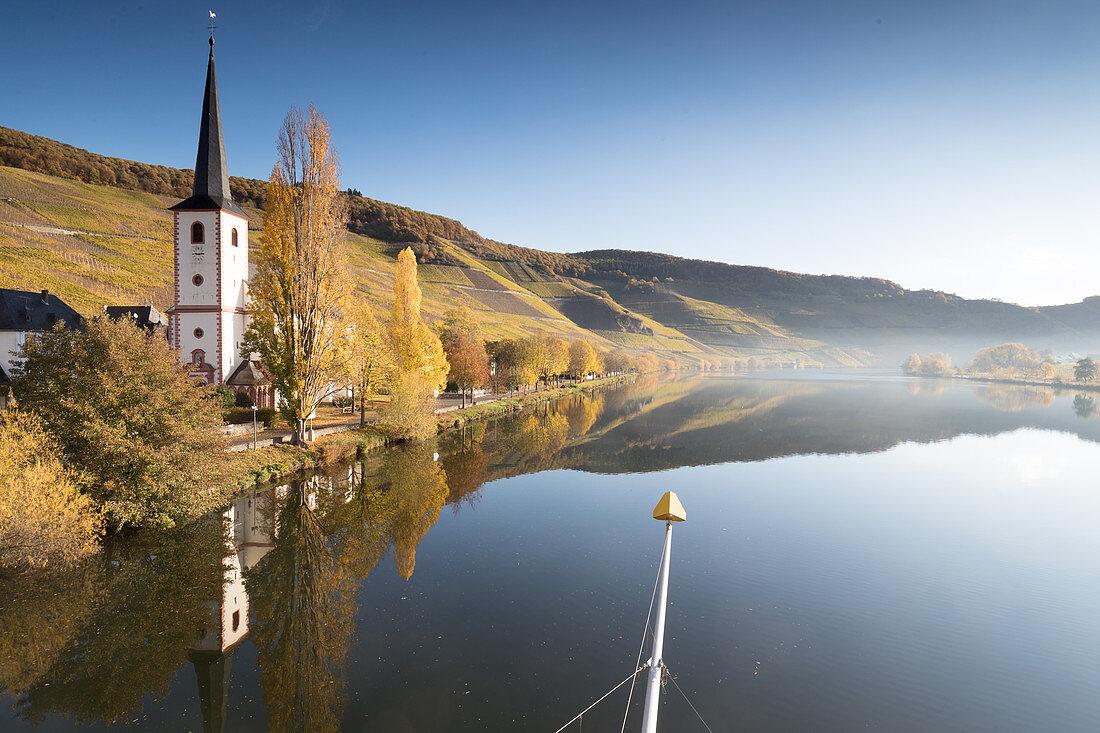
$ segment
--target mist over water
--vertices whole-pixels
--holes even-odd
[[[795,373],[775,377],[638,380],[632,385],[544,404],[533,412],[467,428],[434,441],[378,453],[330,472],[243,496],[224,514],[176,532],[117,540],[88,565],[45,582],[0,588],[0,684],[4,729],[68,730],[125,724],[137,730],[554,730],[629,673],[637,654],[664,530],[649,514],[664,490],[677,490],[689,517],[674,530],[666,663],[714,730],[1086,731],[1100,718],[1097,556],[1100,497],[1093,479],[1100,460],[1100,421],[1093,393],[864,375]],[[671,685],[661,711],[661,730],[704,730]],[[583,718],[587,729],[607,731],[622,724],[625,688]],[[635,693],[629,729],[640,725],[640,693]]]

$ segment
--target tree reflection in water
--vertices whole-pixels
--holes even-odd
[[[317,480],[293,482],[285,493],[277,519],[275,545],[257,566],[246,572],[245,581],[252,608],[251,629],[267,710],[269,728],[276,731],[329,731],[338,729],[345,690],[344,662],[352,635],[356,588],[359,579],[351,570],[351,553],[327,536],[318,510]]]
[[[169,531],[147,532],[109,542],[101,554],[71,571],[16,580],[0,589],[0,690],[15,697],[18,716],[37,723],[50,713],[83,724],[120,722],[140,708],[145,695],[163,696],[176,669],[185,662],[197,629],[207,626],[209,600],[217,596],[223,581],[224,528],[219,521],[209,519]]]
[[[349,649],[353,641],[360,584],[392,550],[397,573],[409,580],[415,571],[418,545],[439,518],[444,505],[473,501],[485,481],[555,468],[614,473],[733,461],[754,461],[794,454],[882,451],[905,441],[945,440],[961,434],[996,434],[1025,427],[1072,431],[1089,440],[1100,441],[1100,421],[1075,419],[1097,414],[1095,398],[1080,393],[1072,408],[1043,409],[1072,393],[1006,385],[976,387],[940,381],[932,400],[923,383],[914,395],[912,383],[746,379],[691,379],[659,382],[641,378],[631,385],[592,395],[571,396],[524,413],[476,423],[432,441],[389,448],[323,475],[244,496],[223,514],[175,531],[116,539],[99,556],[70,571],[0,584],[0,691],[15,698],[17,716],[37,723],[52,713],[85,724],[122,722],[141,706],[144,694],[162,695],[182,663],[194,663],[205,730],[222,730],[230,687],[230,663],[237,645],[252,638],[270,727],[279,731],[337,729],[344,714]],[[180,694],[196,695],[190,683]]]

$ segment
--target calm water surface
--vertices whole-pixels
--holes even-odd
[[[244,496],[225,514],[177,531],[114,542],[88,567],[43,582],[0,586],[0,730],[127,727],[137,730],[553,731],[630,672],[637,654],[664,529],[649,514],[663,491],[675,489],[688,511],[688,522],[676,526],[665,660],[714,730],[752,731],[1096,731],[1100,720],[1100,579],[1099,400],[1073,391],[800,373],[772,378],[697,378],[661,384],[647,379],[593,396],[567,399],[433,442],[369,457],[331,473]],[[671,685],[660,714],[665,731],[704,730]],[[585,730],[619,730],[626,702],[625,688],[584,718]],[[640,726],[640,695],[635,695],[629,730]]]

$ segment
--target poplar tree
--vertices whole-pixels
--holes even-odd
[[[267,190],[264,226],[256,259],[256,272],[250,283],[251,323],[243,341],[244,348],[258,354],[281,397],[281,409],[295,431],[293,441],[301,445],[305,421],[324,398],[331,394],[340,369],[340,351],[344,338],[339,322],[347,286],[340,238],[347,216],[345,195],[340,191],[338,162],[326,119],[311,105],[306,115],[292,106],[283,123],[277,143],[278,157]]]
[[[411,248],[406,247],[398,256],[394,290],[395,300],[392,308],[391,333],[399,364],[405,371],[421,373],[433,389],[445,387],[448,365],[439,337],[423,322],[421,314],[421,292],[417,279],[417,266],[415,256]]]

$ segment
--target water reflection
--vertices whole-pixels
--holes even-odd
[[[489,481],[561,467],[599,473],[625,473],[738,461],[753,462],[787,455],[879,452],[902,443],[943,441],[963,434],[994,435],[1029,427],[1073,433],[1089,441],[1100,441],[1095,397],[1070,390],[914,380],[851,381],[696,378],[669,382],[640,377],[634,384],[597,394],[571,396],[524,413],[466,427],[439,439],[375,454],[330,472],[244,496],[221,514],[173,532],[116,539],[98,558],[70,571],[0,588],[0,690],[14,701],[14,724],[64,718],[78,724],[118,724],[139,710],[155,718],[158,708],[143,699],[180,696],[200,712],[204,731],[223,731],[234,695],[233,674],[259,680],[268,727],[278,730],[338,730],[349,704],[349,650],[355,642],[364,582],[392,552],[393,573],[409,582],[417,572],[417,550],[448,504],[456,511],[477,501],[480,488]],[[232,662],[249,642],[255,647],[255,663],[234,671]],[[172,684],[189,663],[196,682]]]
[[[208,626],[209,600],[220,595],[225,537],[220,521],[204,521],[168,532],[147,533],[110,543],[100,556],[71,571],[6,584],[0,595],[0,690],[14,698],[15,717],[37,724],[52,714],[83,724],[120,722],[141,706],[144,695],[164,696],[176,669],[185,663],[197,630]]]

